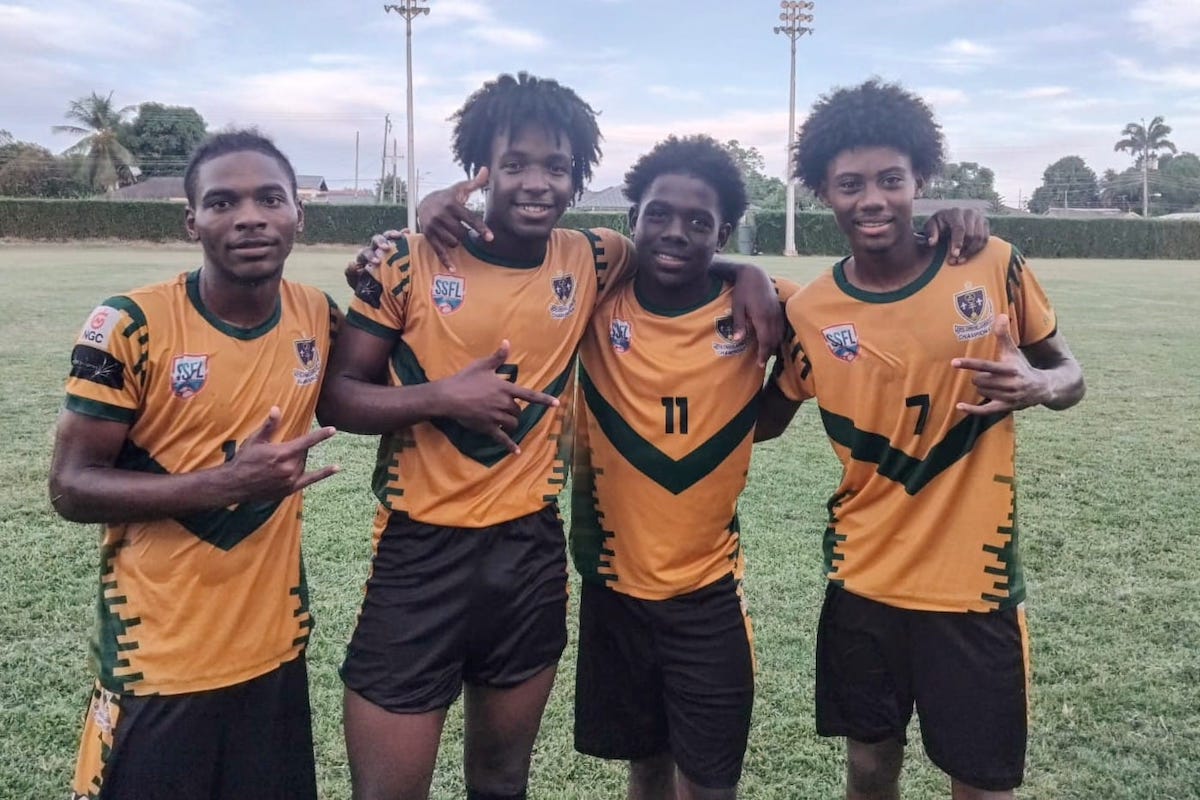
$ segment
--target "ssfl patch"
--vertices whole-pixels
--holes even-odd
[[[860,349],[858,334],[853,323],[844,323],[823,328],[821,332],[823,337],[834,356],[846,362],[852,362],[859,355]]]
[[[621,354],[628,352],[631,346],[632,336],[632,332],[631,323],[617,318],[613,318],[610,324],[610,343],[616,353]]]
[[[194,396],[202,390],[206,383],[208,375],[208,355],[179,354],[172,359],[171,374],[171,382],[172,390],[176,397],[186,400]]]
[[[433,302],[438,311],[444,315],[452,314],[461,308],[465,301],[465,278],[457,275],[439,274],[434,275],[431,289]]]

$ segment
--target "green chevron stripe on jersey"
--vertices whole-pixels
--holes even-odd
[[[172,518],[191,533],[218,548],[228,551],[254,533],[274,515],[282,501],[242,503],[232,509],[224,508],[195,513]],[[170,474],[168,470],[160,464],[146,451],[127,440],[115,463],[118,468],[158,474]]]
[[[757,395],[719,431],[683,458],[676,460],[667,455],[635,431],[600,393],[585,370],[581,366],[580,379],[587,405],[605,435],[627,461],[648,477],[673,494],[681,493],[712,472],[713,468],[732,454],[754,427],[758,412],[758,399]]]
[[[460,453],[487,467],[492,467],[510,453],[507,447],[486,434],[470,430],[452,419],[439,417],[429,420],[454,446]],[[428,378],[414,351],[403,339],[398,339],[393,350],[391,364],[402,385],[409,386],[428,383]],[[519,445],[526,436],[542,419],[548,410],[548,406],[530,402],[520,414],[516,428],[508,436]],[[573,356],[565,369],[540,391],[555,397],[562,395],[568,383],[574,362]]]
[[[892,446],[884,435],[858,429],[850,419],[836,414],[820,407],[821,418],[828,436],[851,451],[851,457],[862,462],[876,464],[878,474],[903,485],[908,495],[915,495],[941,473],[971,452],[978,439],[989,429],[1007,417],[1009,412],[977,416],[969,415],[951,428],[943,439],[932,447],[924,459],[912,456]]]

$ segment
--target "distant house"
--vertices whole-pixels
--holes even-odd
[[[1125,218],[1140,218],[1140,215],[1117,208],[1066,208],[1050,207],[1044,216],[1050,217],[1072,219]]]
[[[929,216],[939,211],[954,208],[975,210],[982,214],[992,213],[992,205],[990,201],[982,199],[948,199],[916,198],[913,205],[913,214],[919,216]]]
[[[111,190],[105,195],[106,199],[118,201],[165,201],[186,203],[186,194],[184,190],[184,181],[182,177],[163,177],[159,176],[147,178],[137,183]]]
[[[624,213],[628,211],[631,205],[630,201],[624,196],[622,187],[611,186],[597,191],[585,191],[582,196],[573,206],[573,210],[584,212],[611,212]]]
[[[376,192],[364,189],[337,189],[328,191],[319,199],[314,201],[331,205],[372,205],[376,203],[377,197]]]
[[[297,192],[301,201],[305,202],[320,201],[329,191],[323,176],[309,175],[296,175],[297,187]]]

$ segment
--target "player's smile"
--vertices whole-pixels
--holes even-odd
[[[567,208],[574,191],[572,172],[573,159],[569,139],[559,132],[551,132],[537,125],[528,125],[515,131],[500,133],[494,140],[489,186],[490,194],[486,220],[495,237],[488,249],[496,255],[519,258],[541,258],[552,229]]]
[[[707,272],[713,256],[727,238],[730,226],[721,222],[719,199],[715,190],[706,182],[689,174],[664,174],[657,177],[646,190],[639,206],[630,213],[639,265],[638,279],[643,295],[664,306],[686,306],[703,297],[711,285]]]
[[[910,158],[894,149],[883,147],[864,147],[844,151],[831,161],[827,170],[827,179],[820,194],[834,213],[840,227],[848,236],[852,246],[873,251],[887,250],[903,240],[911,226],[913,200],[921,184],[913,172]]]

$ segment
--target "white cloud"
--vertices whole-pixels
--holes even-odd
[[[430,14],[421,20],[422,24],[437,28],[455,26],[464,46],[472,46],[483,43],[518,51],[529,51],[541,49],[547,45],[546,37],[529,28],[503,24],[497,18],[492,6],[473,0],[442,0],[432,7]]]
[[[48,53],[80,54],[118,62],[154,53],[162,53],[185,47],[192,42],[213,15],[200,12],[196,7],[182,0],[116,0],[105,7],[77,0],[66,0],[51,8],[20,4],[0,4],[0,51],[9,57],[21,55],[44,55]]]
[[[943,108],[967,104],[969,100],[968,92],[955,88],[935,87],[920,88],[916,92],[936,110]]]
[[[1141,81],[1173,89],[1195,90],[1200,88],[1200,71],[1193,66],[1168,66],[1160,68],[1152,68],[1143,66],[1140,62],[1127,58],[1115,58],[1115,63],[1118,68],[1125,76]]]
[[[676,87],[661,85],[651,85],[646,88],[647,93],[653,96],[665,99],[690,102],[701,102],[704,98],[704,93],[697,90],[690,90],[680,89]]]
[[[1070,94],[1072,90],[1068,87],[1062,86],[1038,86],[1014,91],[1010,93],[1010,98],[1022,100],[1031,100],[1060,99]]]
[[[1200,4],[1193,0],[1138,0],[1128,14],[1138,29],[1141,38],[1167,48],[1186,48],[1200,43]]]

